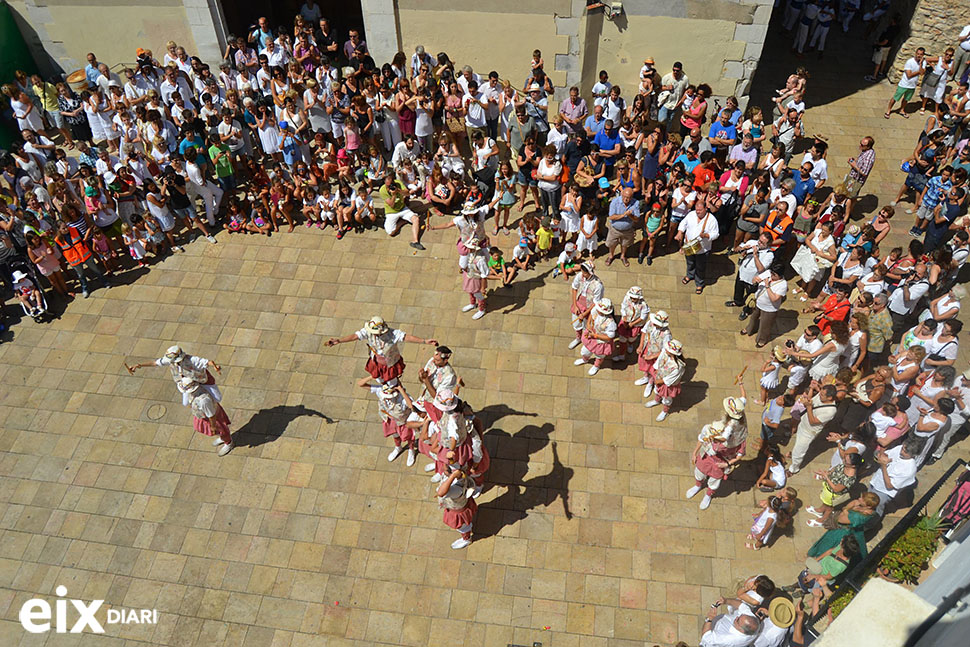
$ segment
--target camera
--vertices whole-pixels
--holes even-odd
[[[786,347],[790,349],[794,349],[795,347],[795,343],[791,340],[786,340],[785,345]]]

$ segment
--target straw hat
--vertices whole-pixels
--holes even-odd
[[[596,307],[597,311],[604,315],[610,315],[614,312],[612,301],[608,298],[603,298],[596,302]]]
[[[435,408],[446,412],[454,410],[457,406],[457,398],[451,389],[439,389],[436,394],[434,401]]]
[[[784,361],[787,359],[787,355],[780,345],[775,345],[772,350],[772,353],[776,360],[780,361]]]
[[[771,600],[768,609],[768,617],[774,625],[780,628],[786,628],[790,626],[794,623],[796,610],[793,602],[785,597],[779,596]]]
[[[668,354],[679,356],[682,354],[682,345],[679,341],[675,340],[670,340],[666,342],[664,348]]]
[[[723,407],[728,416],[735,419],[740,419],[744,413],[744,403],[742,399],[737,397],[728,397],[723,400]]]
[[[858,236],[861,230],[857,224],[851,224],[847,229],[847,233],[852,236]]]
[[[655,63],[654,59],[653,58],[648,56],[644,60],[644,64],[647,65],[654,65]]]
[[[388,326],[381,316],[374,316],[367,322],[364,325],[365,330],[372,334],[379,335],[384,333],[388,330]]]
[[[181,359],[185,354],[182,348],[178,345],[173,345],[166,350],[165,357],[171,360]]]
[[[668,326],[668,315],[664,310],[660,310],[656,312],[650,314],[650,320],[652,324],[658,327],[665,328]]]

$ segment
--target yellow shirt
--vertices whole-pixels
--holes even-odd
[[[33,90],[36,96],[40,99],[43,109],[49,112],[59,110],[58,100],[58,96],[56,88],[52,84],[42,81],[40,85],[33,85]]]
[[[541,227],[536,231],[537,241],[537,248],[540,250],[546,250],[551,248],[553,236],[553,230]]]

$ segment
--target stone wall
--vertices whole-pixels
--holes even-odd
[[[958,35],[965,25],[970,24],[970,0],[906,0],[898,3],[895,9],[900,11],[905,16],[912,14],[907,36],[894,53],[894,61],[888,74],[891,81],[898,82],[904,65],[918,47],[924,47],[930,56],[938,56],[948,47],[956,47]]]

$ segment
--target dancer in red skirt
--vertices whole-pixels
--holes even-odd
[[[568,348],[573,349],[582,344],[582,337],[586,322],[596,302],[604,297],[604,287],[602,282],[594,273],[595,268],[592,261],[585,261],[580,266],[580,271],[575,277],[571,285],[571,292],[572,300],[571,304],[572,324],[576,338],[569,343]]]
[[[359,340],[364,341],[368,346],[370,354],[365,368],[370,375],[380,383],[387,382],[395,385],[406,366],[400,352],[400,345],[405,342],[433,345],[437,345],[437,339],[421,339],[398,329],[391,329],[380,316],[375,316],[365,323],[361,330],[341,338],[332,338],[325,343],[328,347]]]
[[[457,392],[461,384],[461,380],[450,363],[452,352],[448,346],[438,346],[433,356],[418,373],[418,378],[422,385],[422,391],[414,403],[414,407],[423,411],[425,401],[434,399],[438,389],[450,389]]]
[[[592,361],[593,365],[588,371],[588,375],[592,376],[597,374],[605,358],[611,356],[613,352],[613,341],[616,336],[617,327],[613,315],[613,306],[611,300],[607,298],[603,298],[595,302],[595,306],[587,319],[582,335],[582,342],[581,357],[574,361],[574,365],[579,366]]]
[[[672,336],[668,326],[668,316],[665,311],[661,310],[650,315],[647,324],[643,329],[637,353],[638,357],[638,368],[643,372],[643,376],[635,381],[635,385],[646,385],[643,394],[644,399],[649,397],[654,389],[652,380],[654,364],[667,342],[671,340]]]
[[[707,509],[711,502],[713,495],[744,455],[745,451],[745,443],[731,446],[724,420],[717,420],[705,426],[699,435],[697,444],[692,453],[694,468],[695,485],[687,491],[686,496],[690,499],[706,487],[706,492],[700,504],[700,509]]]
[[[386,383],[375,385],[370,383],[366,377],[358,381],[358,386],[368,389],[378,397],[378,402],[384,436],[392,438],[394,446],[387,458],[389,462],[394,461],[406,448],[408,452],[407,461],[407,466],[413,466],[416,459],[416,449],[417,445],[413,430],[406,424],[413,409],[413,402],[401,384],[393,385]]]
[[[436,491],[440,507],[444,510],[443,519],[445,525],[456,530],[461,533],[461,537],[452,543],[451,547],[457,550],[467,547],[471,542],[473,522],[477,509],[477,504],[469,494],[473,492],[474,483],[462,469],[454,469],[440,484]]]
[[[190,405],[193,415],[193,426],[196,431],[207,436],[217,436],[213,441],[213,446],[219,447],[218,456],[224,456],[230,452],[234,447],[229,427],[230,421],[225,411],[219,402],[216,402],[208,391],[204,389],[202,384],[189,377],[184,377],[179,380],[179,390],[190,398]]]
[[[633,353],[638,346],[643,327],[647,322],[650,312],[650,308],[643,298],[642,288],[633,285],[627,292],[621,304],[620,312],[621,318],[617,328],[617,335],[612,359],[619,362],[628,352]]]
[[[481,248],[474,248],[474,243],[470,242],[470,253],[467,264],[462,273],[463,279],[462,288],[469,296],[469,303],[462,308],[462,313],[478,309],[471,318],[475,320],[482,318],[486,312],[486,304],[487,278],[490,272],[488,265],[488,254],[486,250]]]
[[[654,399],[646,402],[644,406],[649,408],[660,404],[664,405],[657,417],[657,421],[662,421],[668,416],[673,401],[679,394],[681,390],[681,383],[685,370],[685,364],[682,358],[682,346],[680,342],[671,339],[667,341],[652,368],[653,374],[651,381],[655,389]]]

